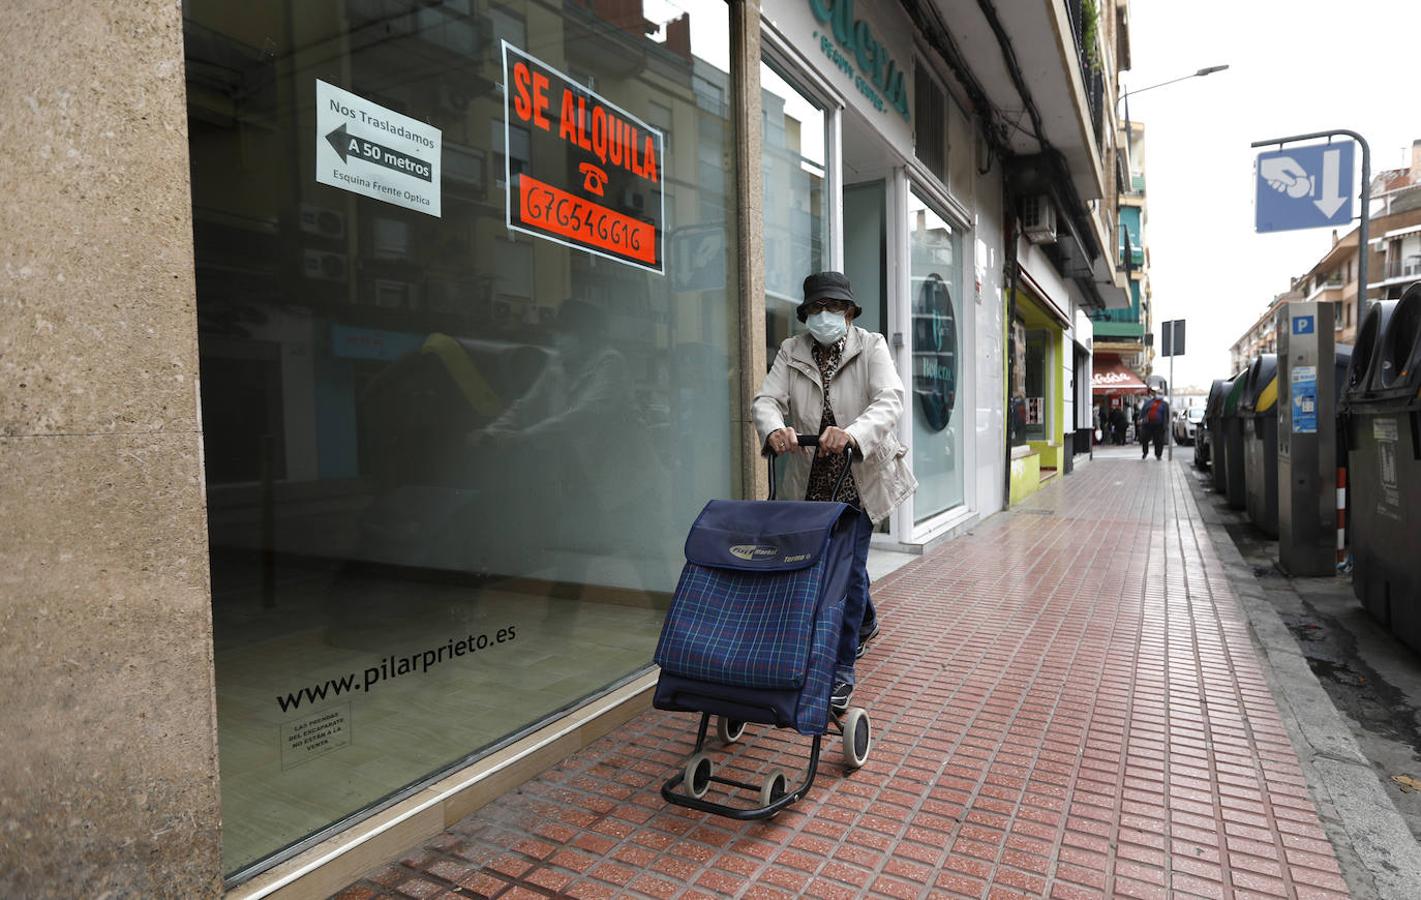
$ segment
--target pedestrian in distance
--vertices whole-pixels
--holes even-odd
[[[873,527],[915,491],[918,483],[904,459],[908,450],[897,438],[897,425],[903,409],[905,391],[883,336],[851,324],[862,311],[854,298],[849,280],[843,273],[828,271],[809,275],[803,282],[804,297],[796,315],[809,331],[788,337],[782,344],[752,406],[753,418],[765,454],[789,456],[779,498],[843,502],[859,510],[853,562],[836,660],[831,706],[847,710],[854,685],[854,664],[880,629],[870,595],[866,561]],[[800,434],[818,435],[818,448],[798,447]],[[846,465],[850,471],[837,497],[831,495]]]
[[[1127,418],[1122,408],[1116,407],[1110,411],[1110,419],[1112,443],[1117,446],[1123,446],[1126,442]]]
[[[1162,456],[1164,443],[1170,423],[1170,412],[1168,402],[1160,396],[1158,390],[1152,388],[1148,399],[1140,408],[1136,423],[1142,446],[1142,459],[1147,458],[1151,442],[1153,442],[1155,458],[1159,460]]]

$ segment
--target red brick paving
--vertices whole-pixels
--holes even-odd
[[[740,823],[665,805],[658,788],[692,749],[696,717],[651,711],[467,819],[399,863],[370,873],[339,896],[410,897],[937,897],[1343,897],[1347,890],[1251,644],[1247,624],[1208,541],[1181,469],[1164,462],[1098,459],[1005,515],[997,516],[874,586],[884,632],[861,663],[855,701],[873,714],[875,745],[868,765],[847,777],[830,743],[809,796],[769,823]],[[806,758],[808,738],[754,726],[728,756],[749,782],[776,765],[795,772]]]

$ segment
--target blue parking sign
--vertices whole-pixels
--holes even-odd
[[[1292,334],[1299,335],[1313,334],[1315,330],[1315,316],[1299,316],[1292,319]]]
[[[1256,231],[1261,233],[1350,224],[1353,216],[1355,142],[1347,141],[1337,143],[1294,147],[1259,154],[1256,163]]]

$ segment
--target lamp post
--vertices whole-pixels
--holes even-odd
[[[1117,115],[1120,103],[1124,102],[1124,113],[1127,144],[1127,158],[1131,155],[1131,143],[1132,139],[1128,98],[1132,95],[1141,93],[1189,79],[1203,77],[1229,69],[1229,64],[1221,64],[1201,68],[1192,73],[1181,76],[1141,88],[1124,92],[1117,100]]]
[[[1171,79],[1141,88],[1124,92],[1119,99],[1126,100],[1130,95],[1140,93],[1160,87],[1197,77],[1202,77],[1229,69],[1228,63],[1200,68],[1192,73]],[[1125,109],[1127,122],[1129,118],[1127,101]]]

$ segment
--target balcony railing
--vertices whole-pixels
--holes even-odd
[[[1140,315],[1139,310],[1132,308],[1124,309],[1110,309],[1093,311],[1089,316],[1093,322],[1106,323],[1140,324]]]
[[[1414,255],[1409,257],[1390,260],[1386,267],[1386,278],[1400,278],[1421,277],[1421,256]]]
[[[1103,143],[1105,81],[1103,73],[1091,63],[1091,54],[1087,45],[1087,35],[1083,0],[1066,0],[1066,7],[1073,34],[1077,60],[1084,86],[1091,121],[1098,143]],[[1095,37],[1099,26],[1090,30],[1091,37]]]
[[[1081,61],[1082,70],[1085,71],[1084,32],[1083,0],[1066,0],[1067,13],[1072,29],[1077,54]]]
[[[1100,69],[1096,68],[1084,71],[1087,97],[1092,123],[1098,144],[1104,146],[1104,127],[1105,83],[1104,76]]]

